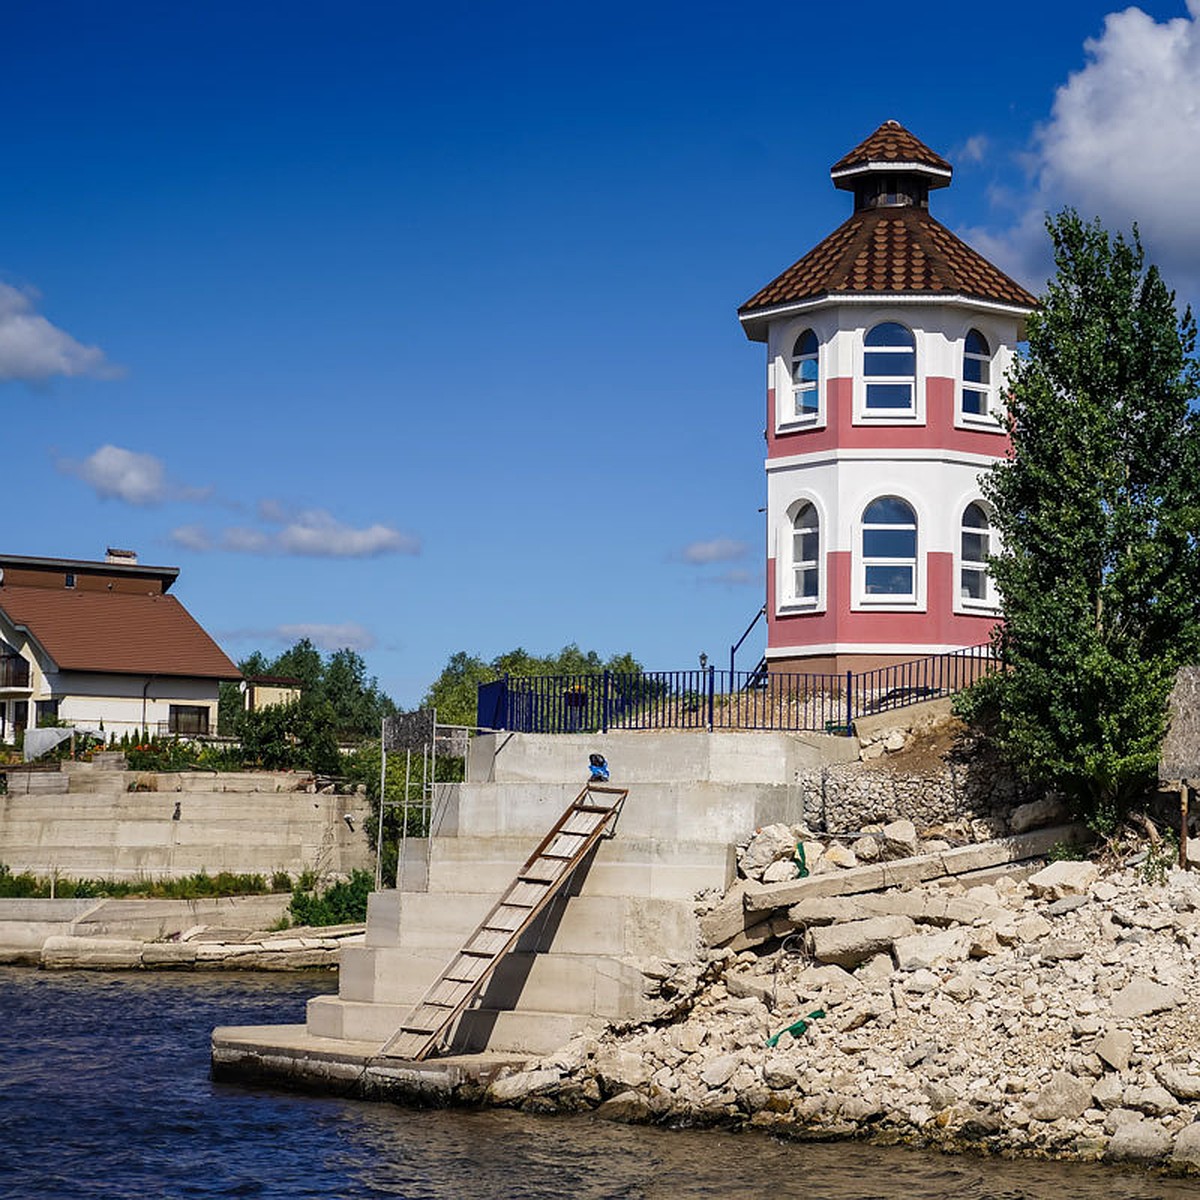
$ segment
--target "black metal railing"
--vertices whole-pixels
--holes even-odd
[[[811,731],[850,734],[855,718],[957,693],[998,666],[990,645],[981,645],[862,673],[824,674],[718,670],[714,668],[669,672],[611,672],[550,676],[510,676],[479,686],[477,722],[480,727],[534,733],[576,733],[663,729]]]

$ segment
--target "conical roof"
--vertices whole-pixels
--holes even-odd
[[[767,314],[781,307],[826,298],[884,295],[916,298],[963,297],[1031,311],[1037,298],[931,216],[923,201],[860,207],[841,226],[742,305],[738,312],[749,338],[764,340]],[[867,174],[925,175],[929,187],[946,185],[952,167],[895,121],[888,121],[836,163],[832,171],[836,185],[852,187]]]
[[[946,186],[952,173],[951,164],[932,150],[895,120],[889,119],[833,165],[830,172],[838,187],[853,186],[843,181],[872,169],[895,169],[901,166],[918,168],[918,173],[945,177],[939,182],[931,181],[931,186]]]

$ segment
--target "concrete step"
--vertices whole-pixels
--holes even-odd
[[[451,1047],[451,1053],[477,1053],[485,1050],[543,1055],[553,1053],[596,1019],[564,1013],[531,1011],[513,1012],[479,1009],[465,1014],[455,1032]],[[308,1001],[307,1032],[312,1036],[374,1042],[381,1046],[396,1030],[409,1011],[407,1006],[340,1001],[337,997],[321,996]]]
[[[723,783],[675,781],[639,784],[632,788],[618,820],[619,836],[675,842],[701,839],[720,844],[735,843],[756,829],[774,822],[797,823],[805,818],[805,786],[789,783]],[[580,790],[580,784],[461,783],[445,786],[435,807],[434,834],[464,838],[524,837],[536,844]]]
[[[486,1008],[567,1012],[616,1020],[637,1020],[648,1014],[645,993],[651,981],[634,963],[609,956],[556,953],[512,953],[503,957],[477,1003]],[[447,956],[406,951],[344,946],[339,965],[339,998],[348,1001],[415,1006],[448,963]]]
[[[694,950],[699,933],[692,899],[684,900],[563,894],[555,899],[522,938],[521,949],[589,954],[688,957]],[[381,892],[370,896],[366,942],[368,946],[442,955],[444,961],[459,948],[497,900],[499,893],[488,895],[465,893],[409,893]]]
[[[616,786],[638,786],[670,778],[729,783],[763,781],[787,783],[798,770],[857,759],[858,749],[852,739],[818,734],[721,731],[614,731],[609,733],[537,735],[504,732],[474,737],[470,744],[467,779],[480,782],[561,783],[583,786],[590,752],[599,752],[608,759]]]
[[[580,882],[575,889],[591,894],[622,896],[638,895],[692,899],[698,891],[710,888],[727,889],[736,869],[735,846],[705,841],[676,842],[622,837],[601,840],[591,861],[576,874]],[[479,891],[500,894],[538,843],[517,836],[485,840],[457,837],[437,837],[430,840],[429,851],[428,891],[435,892]]]

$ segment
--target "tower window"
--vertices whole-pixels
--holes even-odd
[[[816,603],[819,594],[820,572],[819,557],[820,529],[819,518],[815,506],[809,502],[805,502],[799,508],[792,521],[791,567],[792,571],[792,599],[799,602]]]
[[[909,329],[895,322],[888,322],[876,326],[867,333],[864,342],[865,407],[868,412],[878,415],[901,415],[914,413],[916,359],[914,335]]]
[[[864,511],[862,529],[863,594],[869,598],[915,599],[917,592],[917,520],[911,505],[896,497],[884,497],[871,502]]]
[[[819,410],[819,368],[818,364],[819,346],[815,333],[810,329],[800,334],[794,345],[791,365],[793,406],[792,413],[793,419],[810,422],[816,420]]]
[[[960,551],[960,597],[965,603],[989,604],[991,598],[986,560],[990,552],[991,534],[987,513],[979,503],[971,503],[965,509],[962,520]]]
[[[68,589],[74,589],[76,586],[76,575],[72,572],[67,572],[65,575],[65,587]]]
[[[977,329],[971,329],[965,336],[962,373],[962,413],[967,416],[986,417],[989,413],[991,362],[991,351],[986,339]]]

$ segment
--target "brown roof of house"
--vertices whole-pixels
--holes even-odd
[[[3,585],[0,589],[0,611],[15,625],[27,630],[60,669],[145,675],[182,676],[216,679],[241,679],[240,671],[174,596]]]
[[[1035,297],[933,218],[926,210],[915,206],[859,210],[817,246],[743,304],[738,313],[747,317],[760,310],[834,294],[868,294],[959,295],[1030,309],[1037,304]]]
[[[895,120],[888,120],[858,145],[837,161],[831,169],[831,173],[836,174],[852,168],[874,163],[915,163],[948,173],[952,171],[951,164],[932,150]]]

